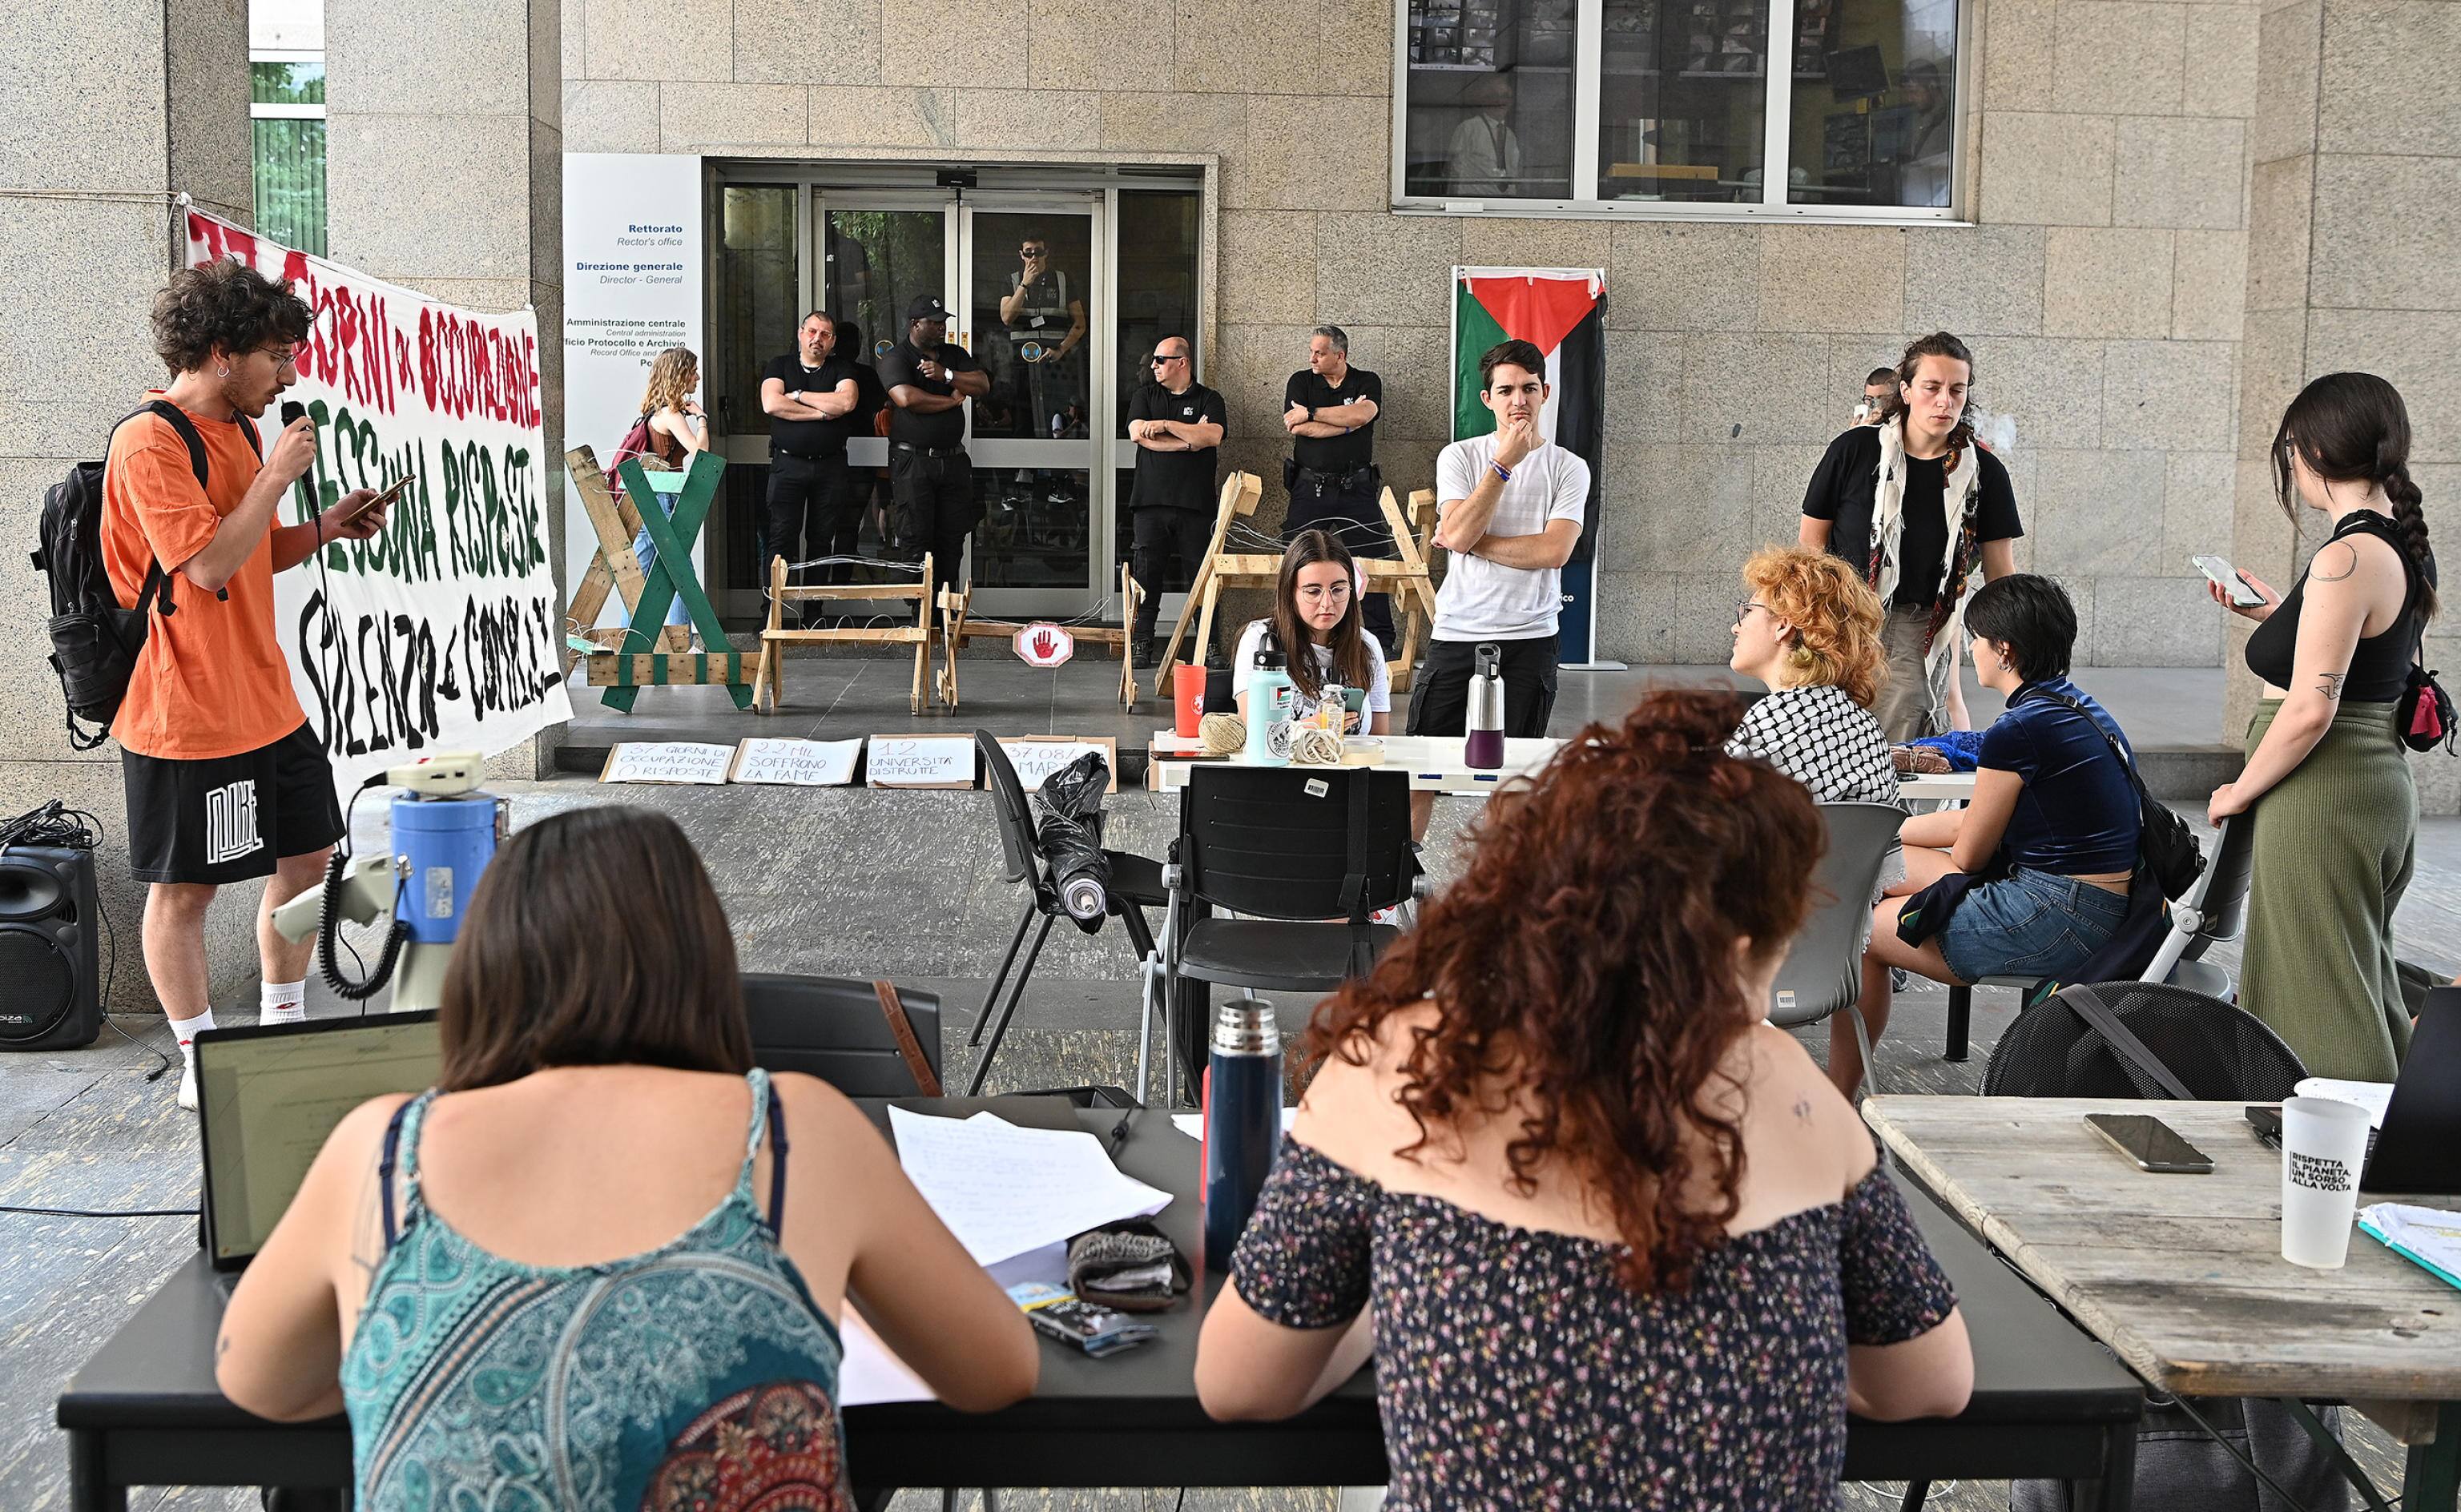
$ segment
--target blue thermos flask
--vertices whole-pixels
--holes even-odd
[[[1274,1161],[1281,1134],[1283,1081],[1279,1031],[1271,1003],[1248,999],[1219,1005],[1215,1012],[1204,1103],[1204,1226],[1206,1266],[1217,1273],[1225,1272]]]

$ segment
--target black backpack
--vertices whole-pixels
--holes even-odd
[[[107,576],[100,540],[105,462],[77,462],[63,480],[46,491],[32,564],[49,578],[52,601],[50,662],[60,681],[67,707],[67,727],[72,746],[82,752],[101,745],[122,701],[150,628],[149,609],[167,617],[175,612],[170,581],[159,560],[152,564],[135,608],[121,609]],[[185,443],[200,488],[207,487],[209,462],[202,437],[177,404],[154,399],[118,423],[151,412],[168,423]],[[255,430],[243,419],[242,430],[251,448],[262,455]],[[98,727],[90,734],[78,727],[80,718]]]

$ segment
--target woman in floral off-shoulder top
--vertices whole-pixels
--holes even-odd
[[[1835,1505],[1848,1411],[1893,1419],[1960,1412],[1971,1387],[1972,1358],[1953,1294],[1853,1112],[1794,1039],[1757,1021],[1787,944],[1802,921],[1823,830],[1806,790],[1763,763],[1726,755],[1734,705],[1722,694],[1665,692],[1646,700],[1619,731],[1595,725],[1569,742],[1528,792],[1500,794],[1480,824],[1467,871],[1367,976],[1321,1007],[1307,1042],[1319,1066],[1201,1338],[1196,1385],[1218,1418],[1273,1418],[1301,1411],[1374,1356],[1396,1511],[1442,1506],[1787,1509]]]

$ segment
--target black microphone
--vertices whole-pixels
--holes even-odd
[[[283,427],[287,428],[307,415],[308,412],[303,403],[294,400],[283,402],[280,413]]]

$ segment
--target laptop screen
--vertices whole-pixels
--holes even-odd
[[[263,1246],[333,1127],[356,1106],[382,1094],[420,1091],[434,1084],[440,1071],[440,1041],[434,1012],[328,1021],[288,1028],[207,1033],[195,1042],[210,1261],[221,1268],[253,1256]]]

